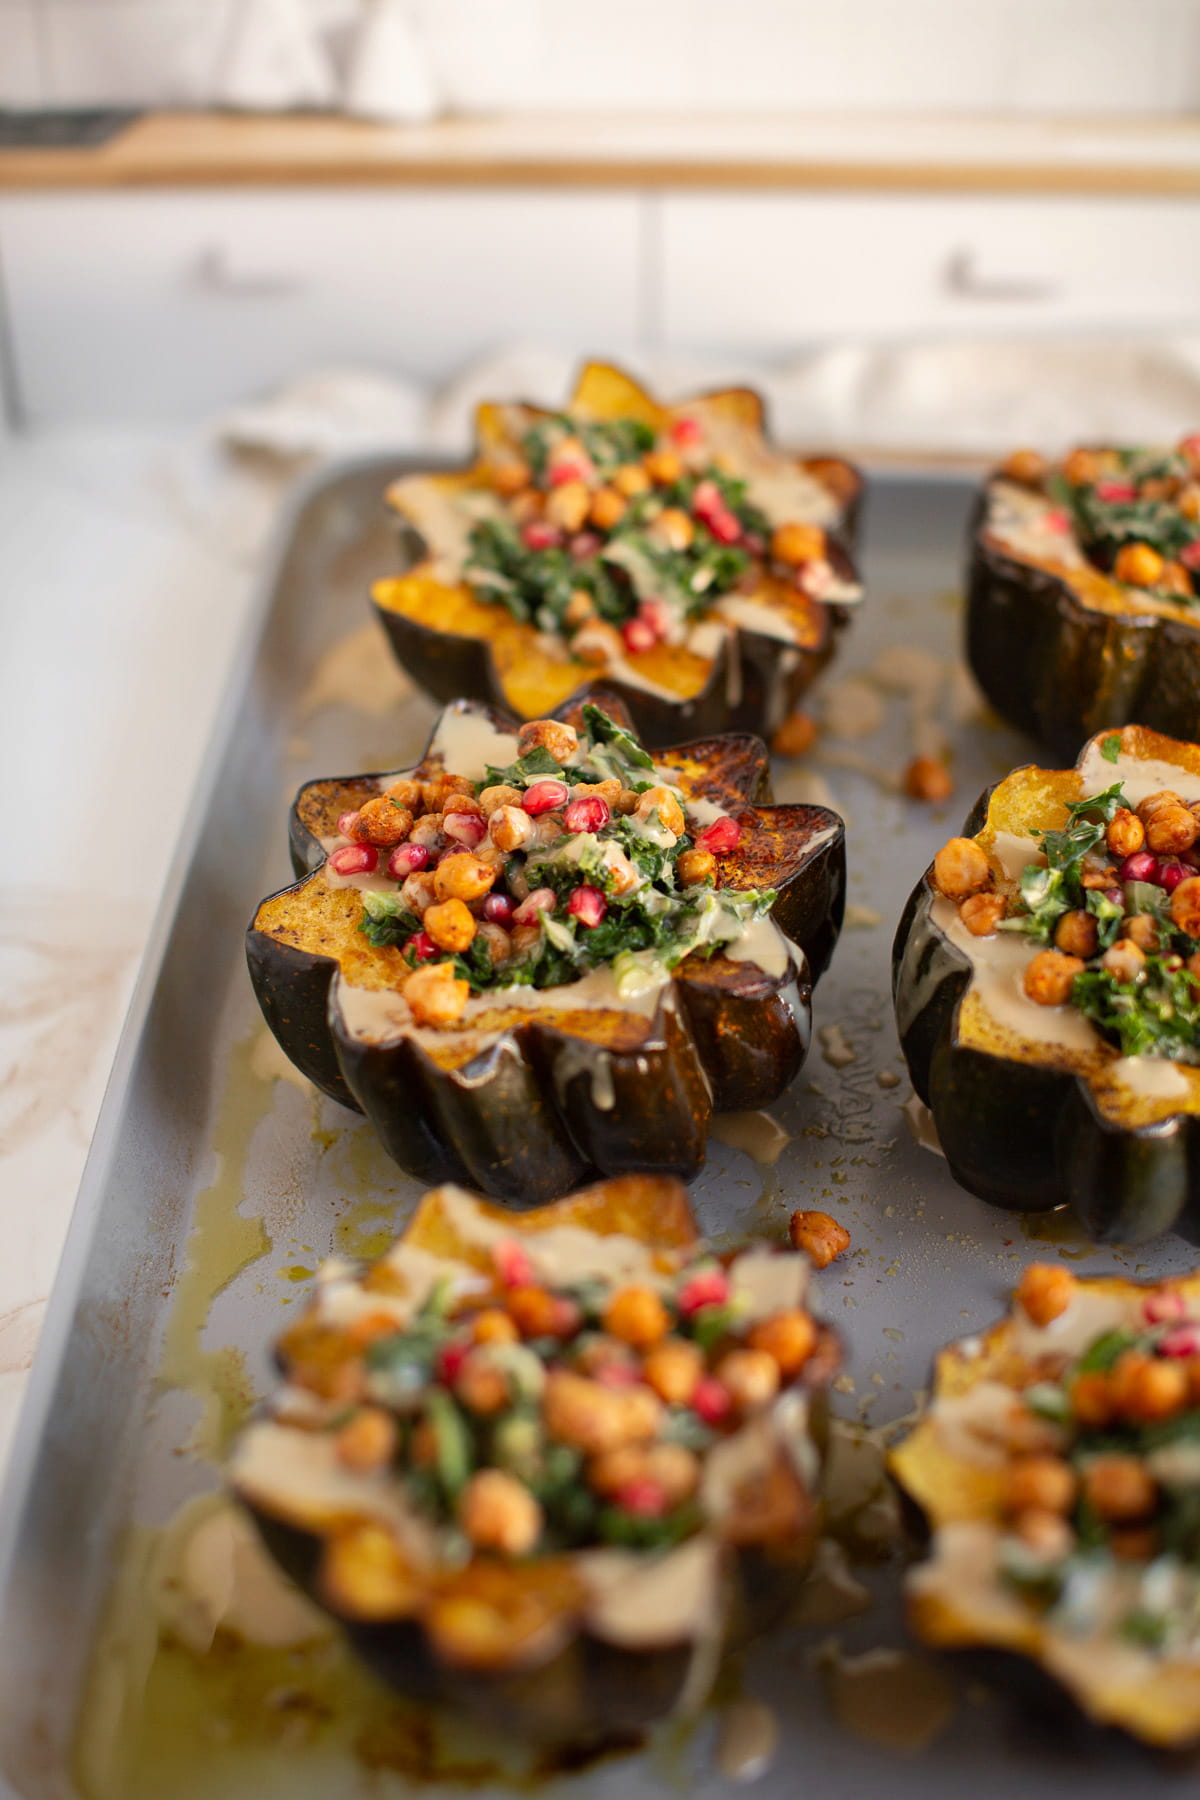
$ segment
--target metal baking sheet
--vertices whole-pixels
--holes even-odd
[[[148,1586],[165,1528],[186,1501],[217,1486],[220,1452],[270,1378],[268,1348],[326,1253],[376,1253],[403,1221],[419,1189],[384,1159],[366,1123],[281,1074],[245,978],[241,934],[258,898],[288,879],[284,808],[298,781],[319,774],[400,766],[420,749],[434,709],[396,678],[365,604],[366,583],[396,560],[378,494],[400,464],[375,458],[323,473],[294,503],[241,651],[122,1041],[33,1373],[0,1515],[0,1762],[7,1793],[29,1800],[332,1800],[480,1786],[497,1748],[408,1713],[327,1648],[321,1655],[262,1662],[219,1643],[205,1660],[157,1643]],[[940,1158],[914,1140],[890,1007],[888,965],[893,925],[912,882],[983,786],[1032,753],[1020,738],[970,711],[960,684],[942,685],[921,714],[948,732],[958,792],[943,809],[914,804],[878,780],[911,756],[913,699],[878,682],[896,676],[896,646],[953,661],[961,625],[955,589],[970,488],[965,482],[889,475],[874,482],[864,527],[869,596],[826,683],[863,673],[867,689],[838,689],[842,728],[870,733],[826,740],[815,760],[781,771],[782,798],[820,778],[847,819],[852,919],[815,1001],[818,1036],[809,1065],[773,1114],[789,1141],[773,1165],[717,1140],[693,1192],[701,1225],[717,1238],[749,1231],[781,1234],[795,1206],[829,1209],[851,1229],[853,1252],[819,1278],[826,1312],[846,1335],[850,1367],[835,1400],[844,1417],[876,1426],[911,1412],[937,1346],[993,1319],[1026,1260],[1062,1256],[1083,1271],[1162,1275],[1187,1268],[1195,1254],[1174,1239],[1134,1252],[1092,1249],[1056,1214],[1029,1230],[957,1189]],[[896,1555],[860,1573],[876,1600],[869,1612],[831,1626],[788,1629],[751,1652],[722,1686],[768,1703],[782,1728],[778,1752],[757,1785],[772,1800],[819,1781],[823,1796],[1047,1795],[1068,1778],[1100,1800],[1169,1780],[1166,1768],[1128,1745],[1041,1731],[1003,1698],[958,1678],[931,1703],[928,1677],[838,1658],[903,1645]],[[569,1775],[541,1770],[541,1782],[596,1800],[636,1800],[680,1786],[706,1796],[728,1785],[713,1761],[718,1707],[686,1730],[670,1725],[649,1748]],[[900,1714],[943,1724],[926,1749],[904,1754],[875,1704],[896,1681]]]

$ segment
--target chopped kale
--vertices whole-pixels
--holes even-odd
[[[422,928],[420,918],[408,908],[398,892],[378,892],[366,889],[363,893],[364,915],[357,927],[374,947],[402,946]]]
[[[1072,993],[1072,1003],[1117,1045],[1124,1056],[1152,1056],[1195,1064],[1200,1063],[1200,989],[1183,967],[1171,968],[1161,956],[1150,956],[1134,981],[1122,981],[1110,969],[1090,968],[1076,976]]]

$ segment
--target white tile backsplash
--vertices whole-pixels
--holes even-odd
[[[40,61],[34,0],[0,0],[0,106],[19,107],[40,104],[43,94],[42,70]]]

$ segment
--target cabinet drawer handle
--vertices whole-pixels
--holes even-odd
[[[986,277],[979,272],[976,252],[960,247],[950,254],[943,268],[942,281],[943,290],[955,298],[986,302],[1017,303],[1045,302],[1058,298],[1061,290],[1049,283],[1031,279]]]
[[[302,291],[303,283],[299,278],[283,275],[238,273],[232,268],[227,250],[217,245],[208,245],[202,249],[188,271],[188,285],[204,293],[223,298],[265,299],[292,296]]]

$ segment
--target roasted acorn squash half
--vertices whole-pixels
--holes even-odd
[[[620,1737],[704,1700],[727,1634],[768,1624],[797,1590],[819,1533],[824,1390],[839,1364],[837,1340],[807,1309],[808,1259],[759,1245],[713,1257],[697,1242],[684,1188],[669,1177],[631,1176],[598,1185],[539,1211],[515,1216],[450,1186],[426,1194],[402,1238],[375,1265],[326,1264],[312,1304],[277,1345],[284,1385],[235,1446],[228,1476],[273,1554],[304,1590],[343,1624],[355,1648],[380,1677],[410,1697],[475,1711],[506,1731],[560,1744]]]
[[[1052,465],[1029,451],[1019,452],[989,478],[970,530],[966,653],[976,680],[998,713],[1062,759],[1072,759],[1084,738],[1107,726],[1134,721],[1176,737],[1193,736],[1200,718],[1200,506],[1200,439],[1191,438],[1172,451],[1083,449]]]
[[[515,726],[472,701],[445,710],[420,766],[406,775],[367,775],[308,783],[291,809],[291,849],[301,880],[261,903],[248,934],[248,962],[257,997],[280,1044],[304,1074],[337,1100],[366,1112],[395,1161],[422,1180],[459,1182],[521,1206],[542,1203],[592,1176],[648,1167],[689,1177],[702,1165],[711,1113],[768,1105],[796,1075],[810,1042],[810,986],[829,963],[844,906],[844,832],[839,816],[817,806],[769,804],[766,747],[748,734],[708,738],[649,756],[618,721],[619,702],[574,708],[570,720]],[[436,862],[403,883],[386,873],[396,852],[357,849],[340,831],[393,806],[386,793],[440,792],[450,775],[469,792],[444,798],[443,814],[402,821]],[[586,760],[561,768],[535,740],[558,734]],[[522,806],[495,806],[503,783],[486,786],[488,765],[531,787],[503,790]],[[502,827],[526,845],[514,859],[494,850]],[[374,874],[339,873],[345,861],[371,861]],[[475,896],[442,903],[444,887]],[[599,837],[579,828],[603,820]],[[661,822],[660,804],[680,831]]]
[[[1200,748],[1133,726],[1092,738],[1073,770],[1020,767],[982,797],[963,829],[921,879],[906,906],[893,947],[893,989],[898,1029],[915,1090],[929,1107],[954,1178],[982,1199],[1021,1212],[1070,1205],[1094,1239],[1134,1243],[1173,1229],[1200,1242],[1200,1051],[1196,948],[1200,914],[1188,910],[1199,894]]]
[[[929,1556],[907,1576],[908,1618],[915,1635],[930,1646],[965,1653],[1009,1692],[1040,1705],[1064,1692],[1094,1725],[1116,1727],[1158,1748],[1186,1748],[1200,1742],[1200,1659],[1195,1632],[1200,1596],[1200,1459],[1200,1274],[1150,1287],[1117,1277],[1077,1279],[1061,1265],[1033,1265],[1025,1272],[1011,1312],[985,1333],[946,1347],[936,1359],[932,1396],[920,1421],[890,1456],[891,1471],[930,1529]]]
[[[526,720],[547,715],[599,679],[623,699],[642,739],[653,747],[733,728],[773,732],[833,652],[835,637],[862,591],[847,547],[853,540],[863,480],[850,465],[830,458],[790,459],[766,447],[762,400],[750,390],[728,390],[665,407],[617,369],[590,363],[562,415],[529,406],[485,404],[477,411],[477,461],[464,472],[404,477],[388,490],[413,567],[373,588],[374,604],[400,662],[435,699],[477,698]]]

